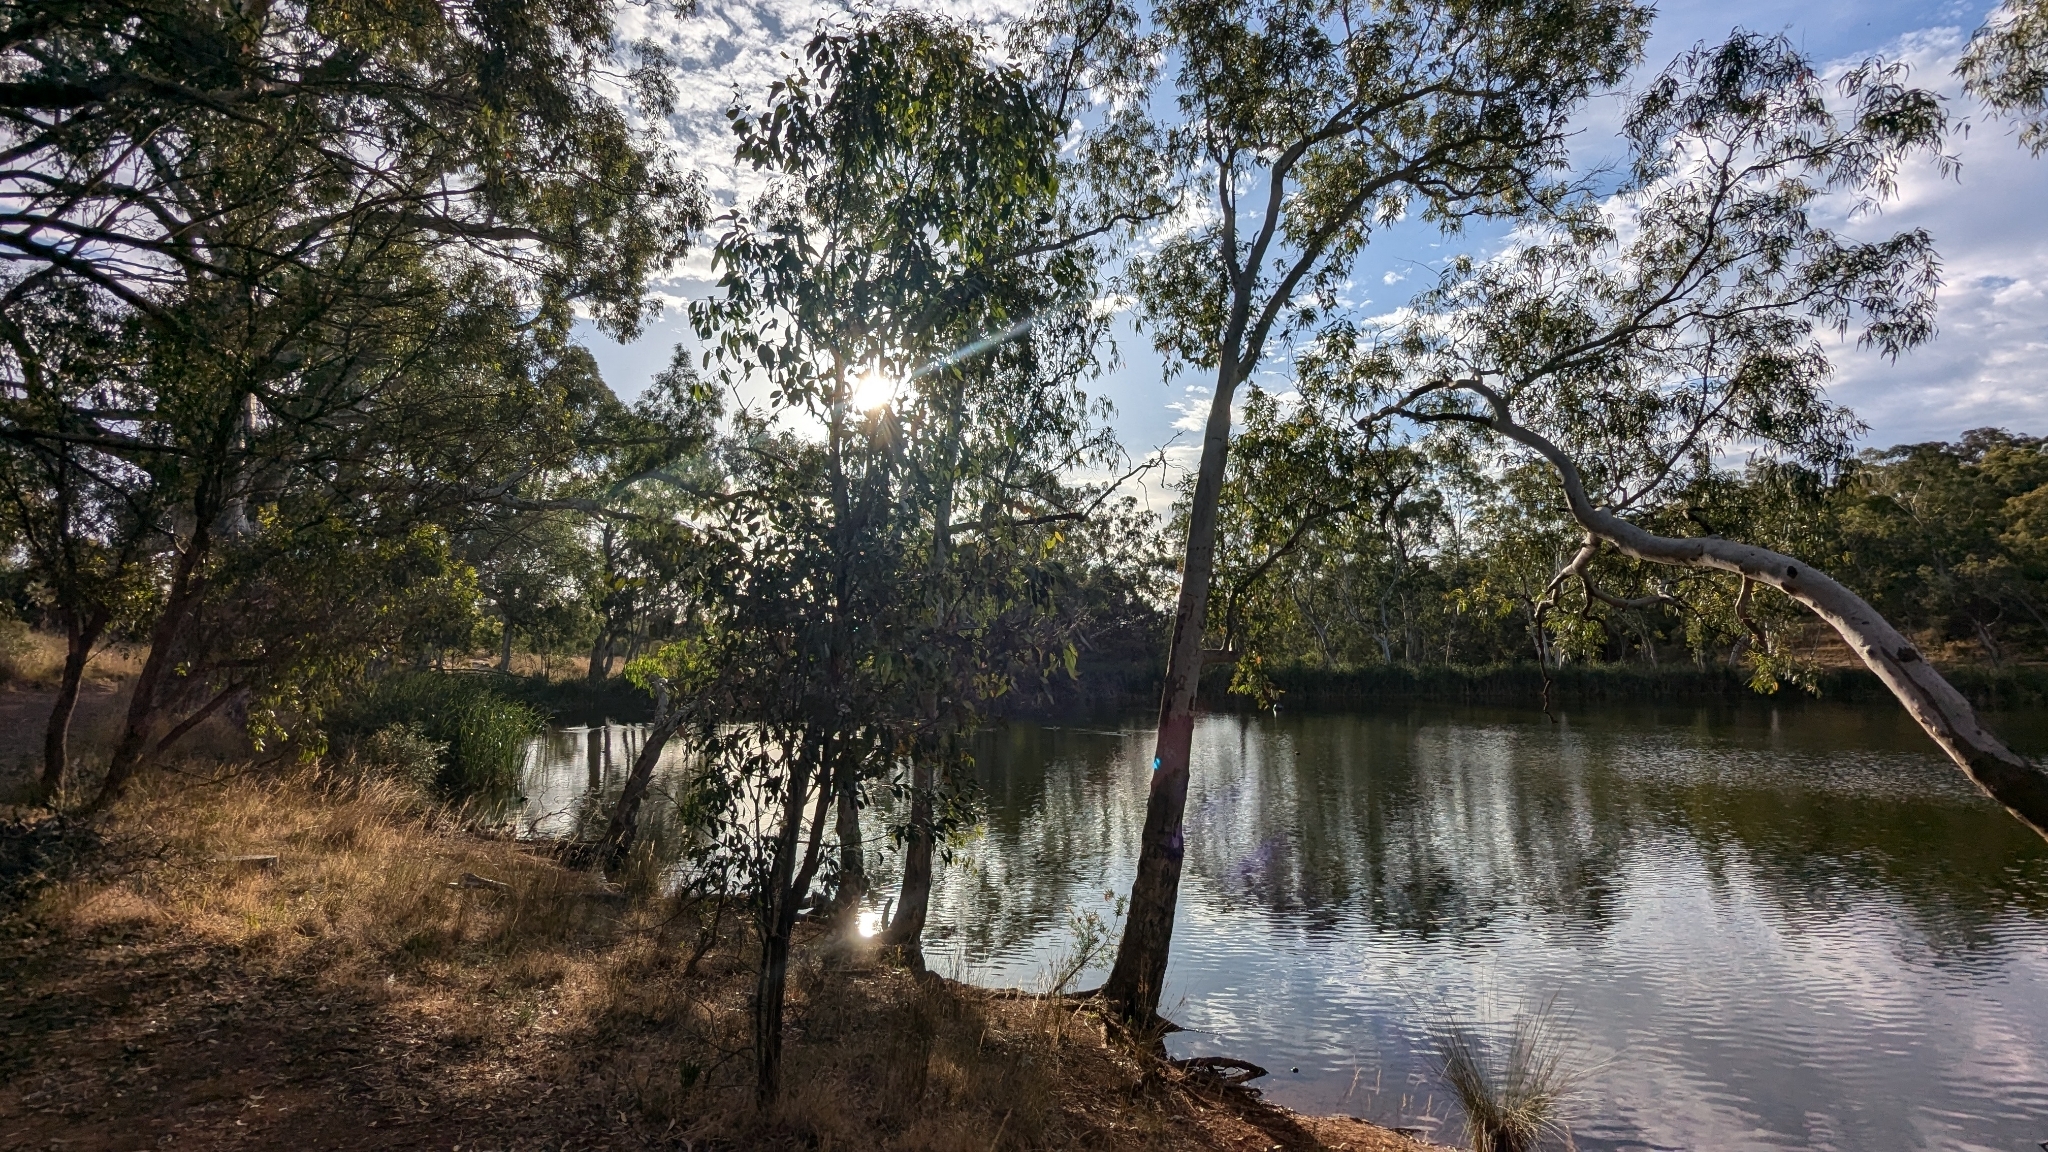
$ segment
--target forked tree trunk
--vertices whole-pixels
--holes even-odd
[[[162,723],[164,704],[160,699],[188,617],[201,592],[200,561],[211,544],[203,527],[178,557],[165,607],[152,631],[149,651],[133,688],[123,729],[111,756],[107,775],[88,810],[101,811],[120,797],[145,762]]]
[[[609,625],[602,625],[589,656],[586,671],[586,684],[600,684],[609,676],[611,657],[612,632]]]
[[[62,791],[69,761],[68,734],[81,688],[83,673],[92,650],[107,621],[104,613],[96,613],[81,621],[76,614],[66,613],[67,651],[58,689],[46,727],[44,743],[44,762],[39,787],[40,796],[45,803],[56,803]]]
[[[1183,823],[1197,695],[1206,655],[1202,644],[1213,573],[1217,517],[1231,427],[1231,403],[1238,374],[1234,361],[1225,360],[1208,418],[1196,485],[1191,502],[1181,584],[1171,640],[1138,864],[1116,960],[1100,995],[1126,1019],[1145,1023],[1156,1016],[1167,965],[1184,854]]]
[[[790,949],[796,916],[818,865],[824,819],[833,795],[822,779],[803,862],[798,865],[799,848],[804,848],[803,817],[809,793],[810,765],[800,760],[791,766],[784,813],[777,835],[762,911],[762,946],[753,1005],[757,1106],[765,1110],[773,1106],[779,1097],[782,1081],[783,1022]]]
[[[1821,571],[1793,558],[1770,550],[1717,537],[1677,538],[1659,536],[1592,504],[1574,461],[1545,437],[1514,422],[1503,397],[1487,387],[1460,383],[1486,399],[1494,411],[1488,427],[1542,455],[1558,471],[1573,518],[1588,532],[1630,556],[1650,563],[1729,572],[1778,589],[1828,622],[1902,704],[1913,719],[1982,790],[2042,836],[2048,839],[2048,767],[2015,753],[1982,725],[1969,702],[1930,665],[1925,656],[1862,598]]]

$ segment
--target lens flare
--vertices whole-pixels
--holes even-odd
[[[864,411],[872,411],[894,404],[900,382],[876,369],[870,369],[852,378],[849,400],[854,407]]]

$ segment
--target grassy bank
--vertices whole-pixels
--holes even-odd
[[[613,890],[525,845],[472,832],[396,784],[307,773],[286,777],[155,778],[63,856],[55,874],[5,910],[0,952],[8,1015],[0,1035],[0,1126],[19,1147],[461,1148],[890,1149],[1413,1149],[1421,1146],[1368,1124],[1296,1117],[1201,1073],[1178,1070],[1109,1032],[1084,1004],[988,993],[805,940],[794,968],[785,1099],[771,1112],[753,1108],[747,1042],[753,953],[737,913],[658,895],[648,881]],[[499,883],[460,887],[465,874]]]
[[[1451,703],[1535,706],[1543,698],[1545,674],[1534,663],[1483,667],[1374,665],[1354,668],[1284,667],[1270,674],[1286,706],[1322,709],[1360,708],[1386,703]],[[1749,685],[1747,672],[1716,666],[1702,669],[1689,665],[1654,668],[1610,666],[1570,666],[1550,672],[1550,700],[1557,704],[1600,702],[1754,702],[1761,698]],[[2009,710],[2048,704],[2048,668],[1963,666],[1943,669],[1945,676],[1979,708]],[[1780,704],[1809,700],[1890,704],[1892,695],[1872,673],[1860,668],[1828,668],[1817,673],[1818,696],[1787,683],[1770,699]],[[1216,708],[1244,707],[1243,699],[1227,695],[1228,669],[1215,669],[1203,679],[1205,701]]]

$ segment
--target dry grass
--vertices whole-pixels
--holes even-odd
[[[12,619],[0,619],[0,687],[41,691],[54,690],[60,677],[65,656],[65,641],[61,635],[28,628]],[[86,667],[84,678],[87,688],[108,689],[127,682],[139,672],[146,654],[138,649],[117,645],[102,648],[93,654]]]
[[[736,913],[609,889],[522,844],[473,833],[392,783],[308,773],[283,780],[243,776],[197,785],[160,778],[118,809],[106,832],[116,843],[148,846],[150,864],[44,891],[0,940],[8,1017],[0,1029],[0,1128],[22,1147],[478,1148],[799,1148],[996,1152],[1003,1149],[1412,1149],[1420,1146],[1367,1124],[1296,1117],[1203,1076],[1180,1073],[1111,1034],[1085,1007],[1066,1000],[992,993],[928,978],[808,938],[801,942],[791,988],[785,1097],[769,1114],[753,1109],[747,1033],[752,951]],[[465,872],[504,882],[510,891],[449,886]],[[275,855],[274,868],[231,859]]]

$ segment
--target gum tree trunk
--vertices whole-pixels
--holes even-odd
[[[836,813],[835,829],[840,851],[839,870],[833,905],[833,927],[838,932],[851,934],[857,930],[859,909],[867,889],[867,882],[859,810],[858,758],[842,747],[837,758],[834,789]]]
[[[822,778],[803,862],[798,864],[799,849],[804,847],[803,817],[808,798],[811,765],[801,760],[791,766],[785,809],[777,836],[762,916],[762,948],[753,1007],[756,1074],[756,1104],[765,1111],[778,1100],[782,1083],[783,1022],[790,947],[797,914],[818,865],[824,821],[832,794]]]
[[[944,740],[938,733],[939,695],[933,690],[924,702],[924,710],[934,729],[934,736],[912,747],[912,802],[904,848],[903,869],[894,913],[881,940],[885,947],[901,947],[912,970],[923,972],[921,937],[926,923],[933,876],[935,793],[937,782],[936,760]],[[935,502],[932,553],[927,572],[929,605],[935,627],[944,623],[943,580],[950,554],[950,532],[959,460],[960,412],[956,405],[949,421],[942,480]]]
[[[203,528],[179,556],[164,610],[152,631],[149,652],[134,686],[122,732],[111,757],[108,772],[89,810],[102,810],[121,796],[149,753],[151,742],[161,724],[163,705],[159,699],[187,618],[199,596],[202,581],[197,569],[210,543]]]
[[[1137,872],[1131,892],[1126,923],[1112,971],[1100,994],[1126,1019],[1146,1022],[1156,1016],[1168,960],[1184,853],[1183,822],[1199,681],[1206,657],[1202,644],[1213,571],[1217,519],[1231,426],[1231,404],[1238,377],[1236,361],[1227,359],[1219,371],[1192,500],[1179,596],[1171,639]]]
[[[921,749],[912,764],[912,805],[904,849],[903,874],[895,912],[883,937],[884,946],[904,948],[907,959],[914,970],[922,970],[921,938],[927,918],[932,879],[934,797],[936,774],[931,759]]]
[[[624,859],[636,839],[638,812],[650,787],[652,773],[668,743],[685,718],[685,708],[678,707],[671,711],[667,684],[657,679],[655,720],[642,744],[604,834],[591,858],[593,864],[605,868],[614,867]],[[595,733],[589,746],[593,785],[597,782]]]

